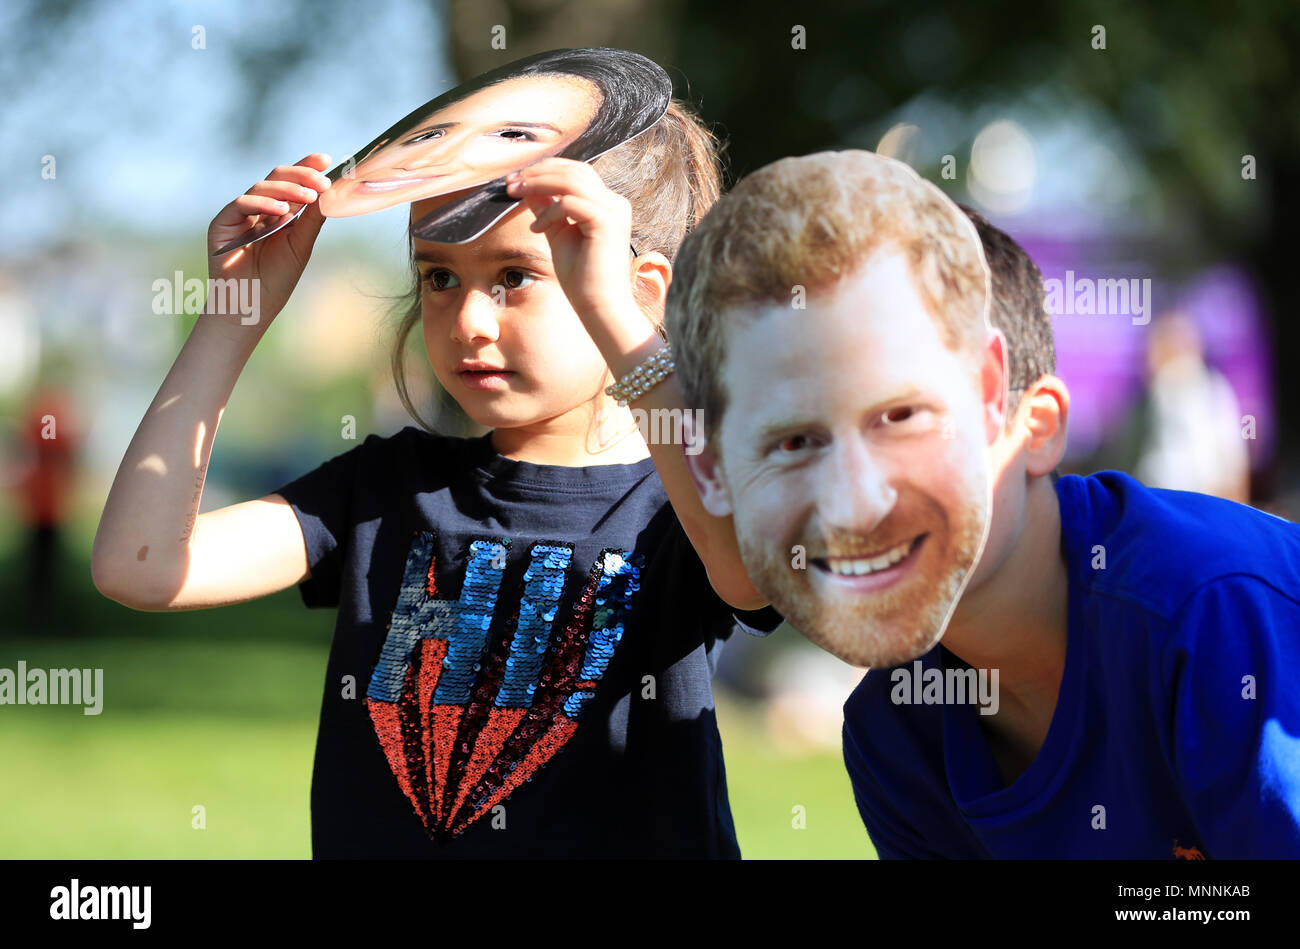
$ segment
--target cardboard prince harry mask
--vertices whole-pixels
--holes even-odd
[[[923,655],[941,638],[982,551],[989,527],[991,482],[988,449],[999,433],[1007,394],[1002,336],[989,325],[989,274],[976,230],[953,202],[903,164],[860,150],[784,159],[748,175],[713,207],[679,251],[665,318],[687,404],[702,409],[708,449],[687,459],[705,508],[717,516],[733,516],[742,559],[753,583],[799,632],[843,660],[859,666],[890,667]]]
[[[557,156],[588,162],[649,128],[665,113],[671,96],[671,81],[663,69],[649,59],[621,49],[591,48],[554,50],[511,62],[481,75],[436,98],[406,116],[328,174],[333,184],[320,198],[321,213],[327,217],[354,216],[430,197],[466,191],[412,226],[415,238],[459,244],[475,239],[519,203],[505,194],[504,176],[541,158]],[[298,207],[279,217],[259,221],[247,234],[220,249],[215,257],[266,237],[293,222],[303,209]]]

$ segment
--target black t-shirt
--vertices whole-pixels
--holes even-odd
[[[624,465],[565,467],[518,462],[495,453],[488,436],[455,439],[408,427],[387,438],[375,435],[277,490],[292,504],[303,530],[312,575],[299,588],[306,606],[339,608],[322,703],[311,795],[313,854],[319,858],[599,857],[646,856],[738,857],[710,681],[721,644],[734,627],[733,610],[716,595],[670,504],[651,459]],[[775,629],[781,618],[770,608],[734,616],[755,634]]]

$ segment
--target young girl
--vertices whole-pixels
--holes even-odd
[[[374,436],[258,500],[197,514],[217,424],[240,370],[299,279],[323,220],[315,201],[329,186],[325,154],[280,167],[224,208],[208,229],[211,249],[232,241],[260,217],[308,204],[295,226],[218,260],[219,276],[261,280],[261,320],[201,315],[130,445],[108,498],[92,554],[95,584],[106,595],[137,610],[196,609],[250,600],[298,584],[305,605],[339,609],[324,691],[312,786],[312,849],[315,857],[738,857],[709,682],[719,646],[737,619],[762,631],[780,622],[743,572],[731,521],[704,512],[683,459],[683,441],[697,432],[661,425],[643,440],[637,418],[676,419],[682,408],[659,325],[675,249],[720,193],[713,139],[685,108],[674,102],[657,125],[590,164],[547,158],[510,177],[509,192],[524,204],[471,244],[412,242],[418,297],[399,331],[394,366],[417,319],[439,383],[489,435],[456,439],[411,426],[387,438]],[[411,205],[416,222],[446,199],[432,198]],[[398,367],[398,390],[411,408]]]

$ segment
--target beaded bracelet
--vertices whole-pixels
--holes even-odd
[[[675,370],[670,344],[666,343],[634,369],[605,390],[606,394],[614,397],[620,406],[624,406],[641,397]]]

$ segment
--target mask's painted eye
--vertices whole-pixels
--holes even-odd
[[[500,137],[515,141],[538,141],[537,136],[529,131],[522,129],[512,127],[500,129],[495,133],[496,137]]]
[[[432,129],[416,135],[404,141],[402,144],[407,145],[412,145],[428,141],[437,140],[445,135],[445,129]]]

